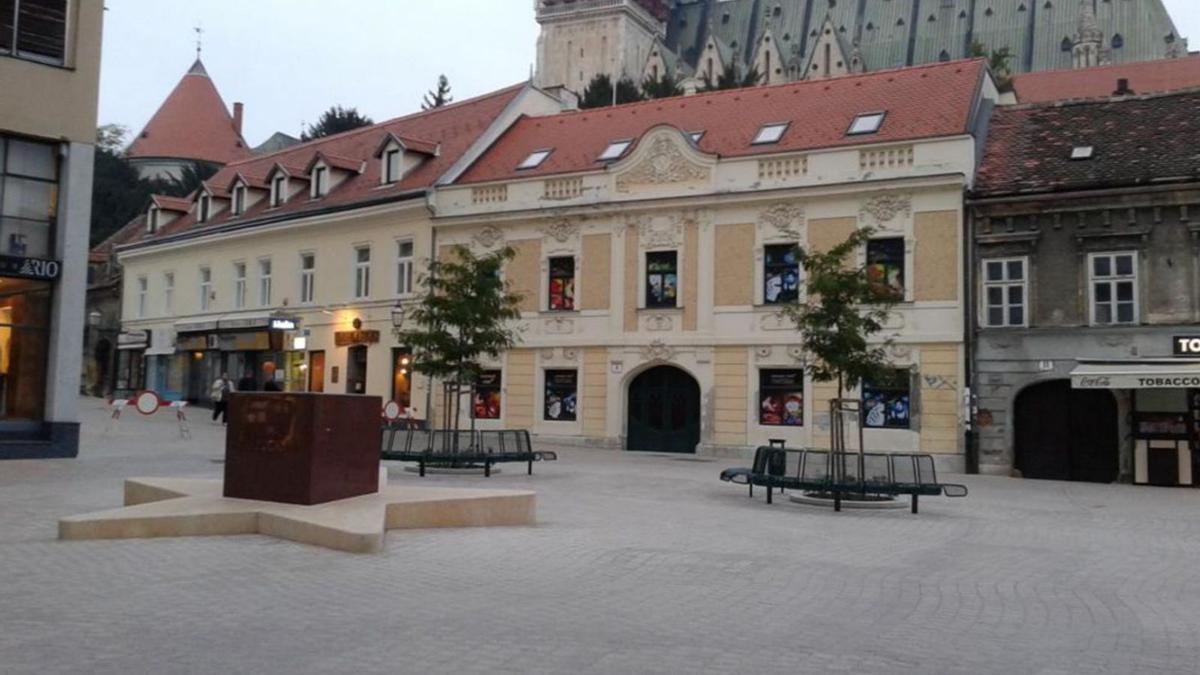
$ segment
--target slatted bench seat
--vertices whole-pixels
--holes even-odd
[[[528,474],[532,475],[534,461],[552,461],[557,459],[557,454],[551,451],[534,451],[527,430],[463,431],[428,430],[409,428],[401,424],[384,427],[381,454],[382,460],[417,462],[420,476],[425,476],[427,466],[483,466],[485,475],[489,478],[493,464],[522,462],[528,464]]]

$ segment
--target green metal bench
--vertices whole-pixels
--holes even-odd
[[[534,461],[552,461],[557,459],[556,453],[549,451],[533,451],[528,431],[522,430],[471,431],[453,431],[407,428],[402,424],[384,426],[381,453],[381,460],[416,462],[419,467],[419,475],[424,477],[428,466],[484,467],[485,477],[490,477],[493,464],[512,462],[528,463],[528,474],[532,475]]]

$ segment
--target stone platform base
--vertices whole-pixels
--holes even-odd
[[[307,506],[227,498],[222,496],[222,480],[158,478],[131,478],[125,482],[124,508],[68,517],[59,521],[60,540],[116,539],[193,536],[220,536],[257,533],[348,552],[367,553],[382,551],[386,530],[535,525],[536,494],[528,491],[382,486],[378,493],[312,506]]]

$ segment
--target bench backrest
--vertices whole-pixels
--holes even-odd
[[[937,481],[934,457],[927,454],[905,453],[832,453],[825,451],[763,446],[756,449],[752,473],[776,477],[793,476],[805,483],[815,483],[836,480],[841,483],[853,483],[880,484],[891,483],[921,485],[936,485]]]

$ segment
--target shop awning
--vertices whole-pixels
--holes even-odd
[[[1200,388],[1200,361],[1188,360],[1168,361],[1136,361],[1080,364],[1071,373],[1072,387],[1076,389],[1149,389],[1172,388]]]
[[[215,331],[218,327],[218,321],[214,317],[213,319],[191,320],[179,321],[175,323],[175,329],[177,333],[185,333],[208,332]]]
[[[262,312],[258,313],[251,313],[221,316],[218,321],[219,330],[271,329],[276,330],[295,330],[300,320],[293,316],[288,316],[273,312]]]

